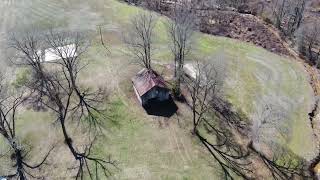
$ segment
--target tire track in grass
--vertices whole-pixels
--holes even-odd
[[[175,148],[175,144],[177,147],[179,152],[179,156],[180,155],[183,162],[185,163],[186,161],[181,152],[179,147],[177,143],[174,143],[174,140],[172,139],[173,137],[170,126],[169,124],[169,140],[171,145],[174,150]]]
[[[59,6],[59,4],[53,3],[51,2],[53,1],[41,0],[43,1],[36,0],[32,0],[34,1],[28,1],[25,5],[18,8],[15,8],[23,12],[23,14],[24,15],[21,17],[25,19],[27,24],[34,23],[38,21],[48,22],[52,22],[58,18],[63,17],[64,13],[64,11],[63,6]]]
[[[174,128],[173,130],[169,124],[169,126],[170,140],[172,136],[174,143],[172,143],[174,147],[175,144],[181,157],[184,163],[182,164],[185,164],[183,165],[188,164],[189,160],[188,158],[187,160],[187,156],[186,158],[183,152],[182,152],[177,138],[176,135],[176,131],[175,133]]]
[[[184,143],[182,138],[179,138],[178,137],[178,141],[179,139],[181,144],[183,149],[184,149],[185,155],[190,163],[192,163],[192,159]],[[176,132],[177,132],[174,126],[172,126],[173,131]],[[177,136],[174,137],[176,137],[177,139]],[[179,137],[181,136],[178,136]]]
[[[29,12],[31,13],[29,15],[33,21],[34,20],[48,19],[52,18],[52,15],[48,12],[49,11],[44,8],[46,7],[42,7],[38,4],[34,6],[30,6]]]
[[[30,16],[35,20],[44,20],[51,21],[64,14],[63,10],[61,10],[62,7],[57,6],[54,4],[49,3],[51,2],[45,1],[35,1],[31,7],[30,6],[31,12]]]
[[[63,16],[64,13],[65,15],[65,10],[67,6],[67,5],[62,2],[63,3],[55,3],[55,2],[51,0],[47,1],[49,0],[42,1],[44,0],[38,0],[39,8],[40,6],[42,10],[43,9],[47,11],[49,15],[54,16],[58,16],[56,15]]]
[[[14,0],[16,1],[12,1],[9,7],[5,5],[5,3],[0,2],[1,6],[1,7],[0,11],[4,13],[1,17],[1,26],[0,24],[1,29],[0,32],[5,33],[9,30],[18,26],[23,26],[23,24],[29,24],[34,21],[40,19],[42,19],[47,16],[43,13],[41,13],[41,9],[38,5],[36,1],[20,0],[18,1]]]
[[[6,34],[9,29],[13,28],[16,20],[16,13],[15,9],[17,9],[14,5],[16,4],[10,4],[12,5],[8,7],[8,3],[4,2],[0,2],[1,6],[0,12],[2,12],[0,24],[0,45],[1,47],[2,43],[5,39]]]

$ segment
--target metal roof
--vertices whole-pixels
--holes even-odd
[[[74,44],[70,44],[65,46],[59,47],[58,46],[55,50],[54,48],[45,49],[44,54],[44,60],[42,61],[46,62],[55,61],[61,59],[61,56],[64,58],[69,58],[76,57],[77,55],[76,49],[76,45]],[[59,52],[63,53],[60,55]]]
[[[166,88],[165,82],[163,78],[157,73],[155,71],[144,68],[134,77],[132,79],[134,86],[138,92],[141,97],[151,89],[156,86],[164,88]]]

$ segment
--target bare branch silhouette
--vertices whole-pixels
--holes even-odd
[[[142,13],[137,15],[131,19],[130,30],[129,30],[127,35],[124,36],[124,41],[128,48],[128,49],[133,57],[135,58],[137,63],[143,67],[148,68],[146,69],[151,69],[152,54],[154,39],[154,29],[157,21],[155,17],[150,13]]]
[[[182,5],[177,4],[173,10],[173,14],[172,21],[167,22],[167,29],[169,36],[171,46],[171,50],[174,57],[174,61],[175,71],[174,70],[175,82],[174,93],[178,98],[181,94],[180,85],[182,81],[183,75],[183,68],[187,57],[190,53],[192,49],[192,36],[196,26],[195,23],[196,18],[195,13],[192,9],[191,3],[187,3],[182,6]]]
[[[222,81],[219,77],[219,70],[212,64],[206,62],[202,63],[197,62],[194,68],[195,77],[191,78],[185,78],[191,98],[191,107],[193,114],[193,132],[199,139],[206,148],[210,154],[219,164],[224,174],[225,179],[234,179],[234,174],[245,179],[249,178],[248,174],[252,173],[248,166],[251,163],[245,159],[250,155],[246,149],[235,142],[233,135],[229,129],[232,129],[228,122],[216,115],[218,113],[213,105],[219,97],[218,96]]]
[[[41,162],[34,165],[30,165],[26,158],[28,151],[21,142],[20,142],[16,132],[18,131],[16,125],[18,120],[17,117],[18,113],[18,109],[21,105],[26,99],[23,92],[17,93],[12,92],[5,88],[9,85],[5,85],[1,76],[0,79],[0,133],[4,139],[5,139],[9,146],[10,150],[11,151],[7,152],[12,154],[10,156],[12,161],[14,161],[13,167],[16,169],[11,174],[4,176],[10,178],[16,177],[17,179],[24,180],[30,177],[37,177],[28,170],[34,170],[39,168],[44,164],[54,147],[52,147],[42,159]],[[10,95],[12,94],[18,94],[16,95]]]
[[[21,55],[19,61],[23,65],[32,69],[32,80],[26,85],[32,93],[34,99],[52,111],[55,115],[60,125],[65,142],[77,163],[77,170],[76,179],[82,179],[87,175],[90,179],[94,179],[94,172],[96,177],[101,173],[106,176],[111,176],[110,166],[115,168],[117,163],[110,158],[107,160],[94,156],[92,150],[98,131],[93,132],[94,139],[82,150],[78,150],[77,146],[73,141],[68,132],[67,121],[72,120],[78,122],[85,120],[89,123],[90,127],[94,127],[94,130],[99,130],[102,126],[100,120],[106,117],[102,114],[102,110],[98,108],[103,100],[105,94],[101,89],[96,92],[91,92],[89,88],[84,89],[80,88],[78,77],[79,72],[86,66],[81,66],[80,57],[86,50],[89,44],[80,33],[64,32],[57,32],[51,31],[43,35],[37,36],[28,34],[27,37],[20,39],[12,37],[12,47],[18,51]],[[39,49],[44,49],[39,44],[45,44],[47,47],[43,53],[50,53],[58,59],[51,62],[53,63],[46,62],[45,57],[39,53]],[[48,64],[54,65],[48,68]]]

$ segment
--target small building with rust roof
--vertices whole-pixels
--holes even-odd
[[[134,77],[132,78],[133,86],[135,92],[137,97],[142,105],[144,107],[149,105],[154,101],[165,101],[169,99],[170,99],[170,92],[167,87],[163,78],[156,72],[155,71],[144,68]]]
[[[133,88],[138,99],[141,104],[148,113],[149,114],[153,115],[161,113],[161,111],[169,111],[165,109],[173,103],[172,97],[171,96],[170,91],[167,87],[164,79],[156,72],[150,69],[143,68],[135,77],[132,78]],[[174,109],[176,112],[176,107]]]

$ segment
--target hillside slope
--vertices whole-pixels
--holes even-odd
[[[198,144],[192,140],[187,125],[179,127],[174,120],[171,129],[159,129],[153,118],[144,115],[143,109],[139,108],[133,96],[130,79],[138,70],[137,66],[132,66],[130,57],[125,55],[126,49],[121,41],[122,35],[128,28],[129,19],[142,10],[114,0],[92,0],[88,1],[80,0],[2,0],[0,4],[0,10],[3,14],[0,18],[0,62],[4,62],[6,39],[11,32],[37,27],[42,29],[57,28],[91,32],[93,43],[85,57],[91,63],[86,71],[82,74],[83,82],[94,87],[101,86],[108,86],[116,100],[115,108],[122,108],[113,117],[122,125],[107,133],[107,137],[101,141],[101,151],[113,154],[115,159],[119,161],[124,174],[119,173],[120,178],[125,179],[135,174],[135,179],[146,179],[169,178],[175,179],[186,177],[197,179],[208,179],[212,176],[206,172],[200,172],[206,167],[208,171],[215,168],[202,154]],[[223,63],[227,65],[224,92],[226,97],[233,105],[235,109],[251,119],[252,125],[259,124],[261,111],[268,105],[272,105],[282,112],[283,116],[279,119],[269,128],[260,132],[261,140],[267,143],[273,142],[288,147],[295,153],[311,160],[317,151],[313,138],[313,133],[309,121],[308,113],[311,112],[314,101],[313,91],[309,83],[309,78],[302,65],[294,61],[274,54],[250,44],[231,39],[206,35],[199,33],[197,35],[194,56],[202,58],[211,58],[213,62],[219,60],[218,56],[223,52]],[[163,22],[165,18],[161,17],[157,27],[156,48],[154,60],[164,63],[171,63],[171,58]],[[108,56],[99,43],[98,25],[102,26],[103,36],[113,55]],[[190,121],[188,112],[183,109],[183,105],[179,105],[181,113],[185,114],[180,119],[186,124]],[[33,137],[34,127],[22,129],[24,138]],[[50,118],[44,118],[43,122],[35,122],[46,125],[39,126],[40,129],[50,127]],[[57,159],[56,164],[62,164],[68,161],[67,155]],[[37,146],[43,142],[44,138],[36,138],[32,144]],[[26,124],[37,116],[26,116],[24,118]],[[44,137],[48,136],[45,130],[39,130]]]

